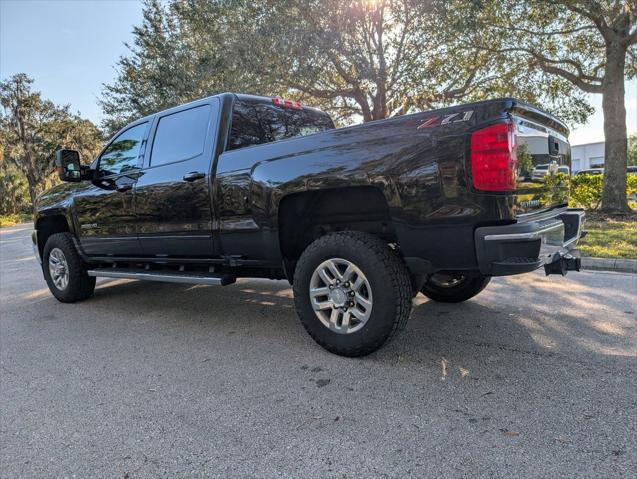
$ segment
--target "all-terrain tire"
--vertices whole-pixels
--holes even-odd
[[[491,277],[480,275],[476,276],[467,276],[458,284],[451,286],[442,286],[436,282],[433,276],[428,279],[421,288],[421,292],[426,296],[434,301],[448,303],[456,303],[465,301],[477,295],[489,284]]]
[[[85,264],[76,249],[70,233],[58,233],[50,236],[45,245],[43,253],[43,271],[48,287],[55,298],[64,303],[71,303],[87,299],[93,294],[97,278],[88,276]],[[62,289],[57,286],[52,278],[49,263],[51,253],[55,248],[62,252],[67,265],[68,277],[68,284]]]
[[[372,235],[360,232],[339,232],[326,235],[316,240],[306,248],[298,261],[295,269],[293,286],[296,311],[305,329],[316,342],[330,352],[343,356],[354,357],[367,355],[377,350],[404,328],[411,311],[412,288],[409,273],[401,257],[382,240]],[[343,259],[352,263],[362,271],[370,285],[373,301],[369,318],[361,329],[345,334],[340,334],[331,330],[320,321],[313,308],[310,297],[310,287],[311,279],[315,271],[323,262],[335,258]]]

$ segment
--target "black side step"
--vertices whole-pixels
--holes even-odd
[[[218,285],[223,286],[231,284],[237,280],[235,276],[210,273],[179,272],[163,271],[157,271],[111,268],[101,268],[99,269],[92,269],[87,271],[88,276],[111,278],[135,279],[140,280],[175,283]]]

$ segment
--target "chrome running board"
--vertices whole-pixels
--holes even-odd
[[[163,282],[174,283],[197,284],[216,285],[223,286],[234,283],[236,280],[235,276],[209,273],[175,272],[169,272],[159,271],[155,272],[147,270],[135,270],[111,268],[89,269],[86,274],[95,277],[129,279]]]

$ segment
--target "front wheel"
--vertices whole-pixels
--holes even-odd
[[[85,265],[75,247],[70,233],[57,233],[49,237],[44,247],[42,264],[45,278],[49,288],[54,297],[62,302],[69,303],[80,301],[88,298],[94,293],[96,278],[88,276]]]
[[[488,284],[491,278],[483,275],[467,275],[459,273],[436,273],[429,277],[422,287],[421,292],[430,299],[440,302],[452,303],[463,302],[473,297],[482,291]]]
[[[303,252],[296,266],[293,285],[296,310],[304,327],[315,341],[329,351],[339,355],[353,357],[367,355],[378,349],[405,326],[411,310],[411,284],[408,271],[401,259],[384,241],[372,235],[358,232],[339,232],[324,236],[316,240]]]

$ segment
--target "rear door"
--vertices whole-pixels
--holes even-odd
[[[220,105],[219,98],[211,98],[191,104],[159,114],[149,137],[149,141],[144,160],[144,167],[135,188],[139,238],[144,255],[158,257],[181,257],[204,258],[214,255],[212,235],[213,212],[211,202],[211,169]]]

